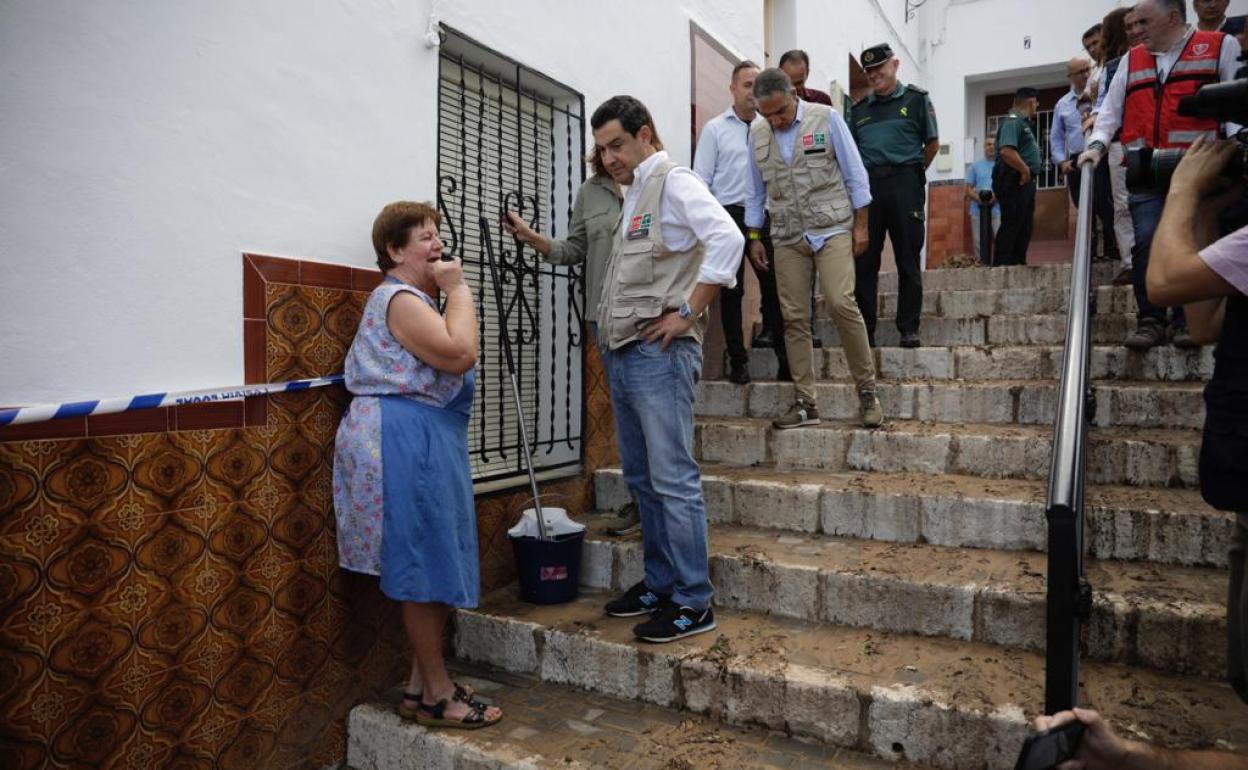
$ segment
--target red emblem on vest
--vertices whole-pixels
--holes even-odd
[[[1193,55],[1198,56],[1202,56],[1209,51],[1209,44],[1205,43],[1201,43],[1193,46],[1192,51]]]

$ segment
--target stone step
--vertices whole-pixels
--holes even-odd
[[[927,543],[945,547],[1027,551],[1047,551],[1047,526],[1044,513],[1046,480],[1009,479],[987,480],[972,476],[893,473],[843,473],[782,471],[772,467],[735,468],[719,465],[703,465],[702,476],[707,516],[713,526],[735,525],[772,530],[777,536],[789,533],[818,534],[902,543]],[[1235,515],[1210,509],[1196,490],[1091,485],[1087,493],[1087,530],[1085,541],[1090,558],[1225,568]],[[617,468],[595,472],[595,506],[613,510],[630,500],[622,472]]]
[[[816,535],[794,536],[763,529],[718,524],[710,532],[711,578],[716,588],[715,606],[760,612],[807,621],[983,642],[1005,647],[1044,651],[1047,557],[1041,553],[981,550],[968,554],[965,550],[924,544],[902,544]],[[1088,561],[1085,572],[1095,596],[1083,640],[1086,658],[1217,678],[1226,672],[1226,593],[1229,574],[1226,570],[1168,566],[1140,562]],[[603,533],[604,518],[591,518],[582,564],[582,585],[622,592],[644,578],[641,538],[615,539]]]
[[[876,430],[862,428],[855,422],[825,421],[818,426],[776,431],[768,420],[748,418],[696,418],[694,442],[695,456],[699,461],[744,466],[773,463],[782,469],[815,469],[833,471],[884,471],[974,475],[984,478],[1048,478],[1052,429],[1048,426],[925,423],[895,419]],[[1099,428],[1090,430],[1087,451],[1087,479],[1090,484],[1118,484],[1143,487],[1196,487],[1200,432],[1187,430]]]
[[[902,382],[879,380],[876,390],[888,418],[952,423],[961,422],[1000,424],[1053,425],[1058,401],[1058,382],[1030,380]],[[1097,407],[1093,424],[1102,427],[1125,427],[1202,429],[1204,422],[1203,383],[1146,383],[1114,382],[1094,384]],[[774,418],[786,412],[797,398],[792,383],[756,382],[742,386],[725,381],[702,381],[698,387],[696,414],[711,417],[753,417]],[[860,400],[853,382],[821,382],[815,387],[821,418],[847,420],[859,417]]]
[[[1068,289],[1071,278],[1070,264],[1037,266],[1019,266],[988,268],[954,268],[930,270],[923,273],[922,281],[925,290],[1037,289],[1054,288]],[[1092,268],[1092,286],[1109,285],[1121,269],[1121,263],[1095,263]],[[879,291],[885,293],[897,291],[897,272],[886,272],[879,275]]]
[[[1068,306],[1069,287],[1027,290],[1009,289],[939,290],[924,290],[922,312],[929,316],[951,318],[968,318],[1013,315],[1066,315]],[[1135,313],[1138,307],[1131,286],[1099,286],[1095,292],[1096,312],[1103,314]],[[899,295],[893,291],[880,294],[878,313],[881,319],[893,319],[897,313]]]
[[[756,724],[890,759],[905,759],[952,770],[1012,767],[1031,719],[1043,710],[1044,659],[1040,654],[972,642],[814,623],[725,608],[718,610],[716,630],[662,646],[637,643],[631,633],[632,621],[605,618],[600,610],[608,595],[586,592],[576,602],[554,606],[529,605],[509,591],[486,598],[479,609],[456,611],[453,644],[457,657],[604,694],[713,716],[734,724]],[[1164,745],[1248,747],[1248,721],[1242,718],[1242,705],[1228,685],[1188,675],[1176,675],[1091,661],[1082,665],[1083,705],[1100,710],[1118,730]]]
[[[1065,340],[1067,317],[1060,315],[1016,315],[967,318],[948,318],[936,316],[924,316],[921,320],[919,335],[925,345],[944,346],[977,346],[1062,345]],[[1128,334],[1136,328],[1136,317],[1134,313],[1099,314],[1093,319],[1092,340],[1094,344],[1121,344]],[[901,335],[889,319],[883,319],[877,325],[875,340],[878,346],[896,347]],[[817,330],[825,347],[839,346],[841,340],[834,324],[825,319],[818,319]]]
[[[1055,346],[927,346],[920,348],[881,347],[874,350],[879,377],[892,380],[994,380],[1055,380],[1060,377],[1063,348]],[[1171,382],[1209,381],[1213,370],[1213,346],[1193,350],[1183,350],[1163,345],[1144,353],[1136,353],[1116,344],[1091,347],[1089,362],[1092,379]],[[849,380],[850,372],[842,348],[837,346],[814,350],[814,368],[818,379]],[[754,380],[773,380],[777,374],[777,361],[774,351],[767,349],[750,350],[749,371]]]
[[[601,768],[651,770],[709,767],[808,770],[832,767],[842,770],[886,770],[896,765],[859,753],[785,735],[783,731],[756,726],[731,725],[713,718],[541,681],[537,676],[510,673],[486,667],[460,665],[453,671],[456,681],[474,686],[481,699],[502,707],[505,717],[497,726],[473,731],[428,729],[400,718],[396,712],[400,687],[386,694],[385,698],[355,706],[349,717],[347,765],[354,770],[517,770]]]

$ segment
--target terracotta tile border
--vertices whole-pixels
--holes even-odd
[[[253,397],[240,401],[214,402],[97,416],[66,418],[26,425],[0,427],[0,443],[31,440],[78,438],[186,430],[198,430],[267,425],[268,398]],[[344,265],[249,253],[242,253],[242,278],[244,384],[267,383],[266,341],[267,323],[265,303],[267,283],[282,283],[365,292],[371,291],[382,279],[380,271]]]

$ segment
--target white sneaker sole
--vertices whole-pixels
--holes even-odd
[[[654,643],[669,643],[713,630],[717,627],[714,619],[710,624],[669,638],[645,637],[636,637],[643,641]]]

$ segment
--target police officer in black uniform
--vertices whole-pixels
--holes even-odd
[[[873,93],[854,105],[849,124],[870,179],[872,199],[869,209],[869,247],[856,264],[856,297],[873,344],[878,305],[878,278],[885,235],[891,240],[899,274],[899,296],[897,322],[901,346],[911,348],[920,346],[918,333],[922,308],[922,277],[920,254],[924,241],[926,169],[935,157],[939,144],[935,114],[928,93],[919,87],[899,83],[896,75],[900,63],[887,43],[864,49],[860,59]]]

